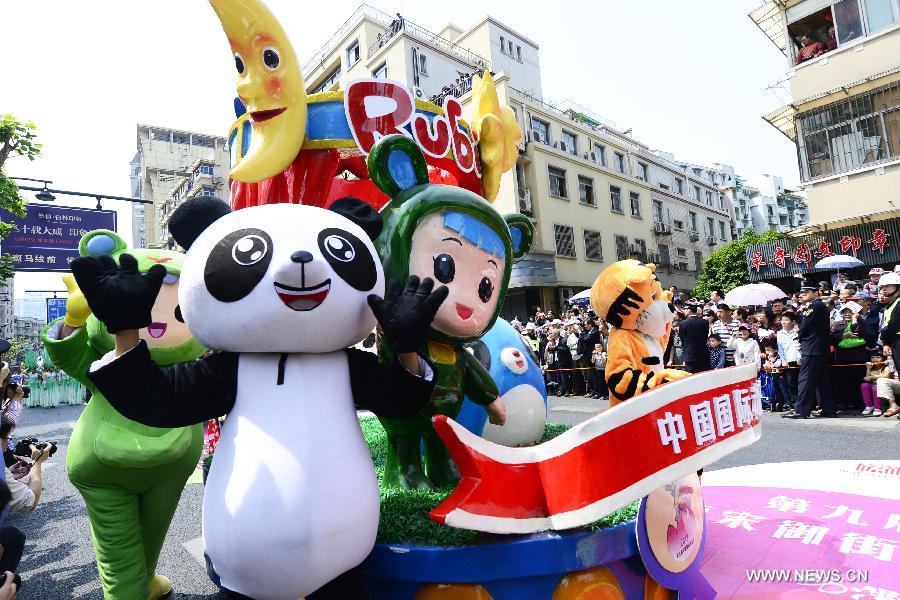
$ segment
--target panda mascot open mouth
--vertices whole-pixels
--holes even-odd
[[[314,309],[320,305],[327,297],[331,284],[331,280],[329,279],[316,286],[301,288],[293,287],[275,282],[274,286],[279,297],[290,309],[297,311],[309,311]]]

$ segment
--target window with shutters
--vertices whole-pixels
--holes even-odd
[[[585,260],[598,261],[603,261],[601,239],[601,235],[600,231],[584,229],[583,231],[585,256]]]
[[[554,224],[556,255],[562,257],[576,257],[574,242],[574,232],[573,227],[565,225]]]

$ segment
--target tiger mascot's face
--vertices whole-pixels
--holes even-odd
[[[636,330],[649,336],[660,337],[667,333],[674,318],[674,309],[669,292],[664,292],[655,275],[655,265],[642,263],[636,260],[623,260],[613,264],[602,272],[591,288],[591,304],[598,316],[617,328],[629,330]]]

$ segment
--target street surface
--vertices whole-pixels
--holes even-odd
[[[64,466],[69,434],[83,407],[61,406],[53,409],[26,408],[13,438],[30,436],[59,442],[59,451],[44,465],[44,497],[35,512],[12,514],[6,522],[25,531],[28,538],[24,556],[19,569],[24,585],[18,596],[20,600],[102,599],[91,545],[88,522],[81,497],[67,479]],[[709,469],[770,462],[833,459],[897,459],[900,455],[900,423],[897,419],[849,417],[800,421],[783,420],[767,412],[763,418],[763,436],[760,441],[721,460]],[[202,561],[201,528],[200,522],[203,488],[198,472],[185,489],[162,553],[158,571],[173,580],[176,599],[220,599],[217,589],[208,579]],[[560,398],[550,397],[550,421],[573,424],[583,421],[609,404],[580,397]]]

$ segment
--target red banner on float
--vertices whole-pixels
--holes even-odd
[[[746,365],[703,373],[664,385],[618,405],[578,425],[553,440],[534,447],[512,448],[496,445],[473,434],[445,415],[434,417],[434,425],[460,469],[461,480],[454,492],[430,513],[433,520],[455,527],[495,533],[524,533],[571,528],[586,525],[648,494],[650,491],[697,470],[759,439],[762,408],[756,365]]]

